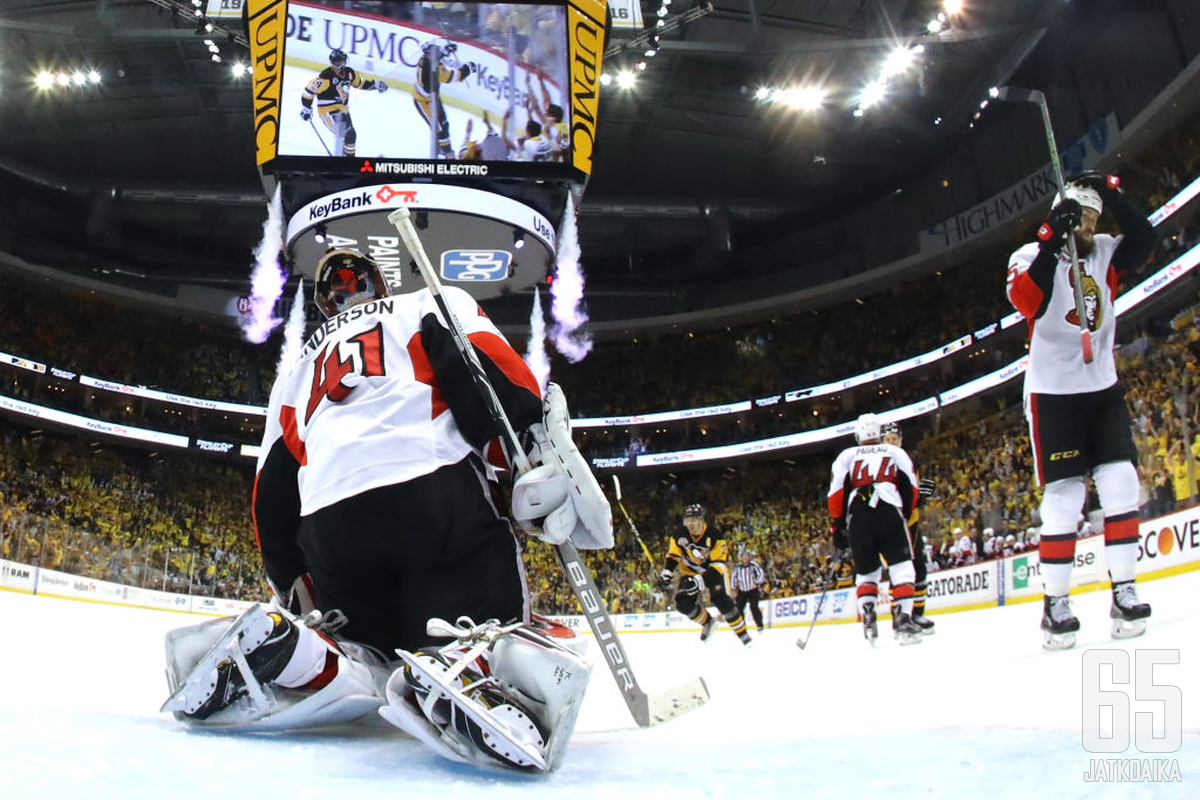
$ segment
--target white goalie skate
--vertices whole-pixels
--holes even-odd
[[[322,727],[356,720],[378,708],[382,701],[382,675],[387,675],[381,659],[364,647],[348,643],[338,650],[336,675],[320,690],[291,689],[272,683],[288,662],[301,635],[316,636],[286,613],[264,611],[257,603],[237,618],[227,617],[170,631],[166,637],[167,680],[171,695],[160,708],[192,726],[242,731],[273,731]]]
[[[1152,614],[1150,604],[1138,601],[1134,581],[1113,584],[1113,601],[1110,611],[1112,621],[1111,636],[1115,639],[1135,638],[1144,634],[1147,627],[1146,619]]]
[[[493,620],[479,625],[462,616],[455,626],[436,618],[429,621],[427,629],[431,636],[455,636],[456,641],[442,648],[411,652],[396,650],[405,664],[391,675],[386,688],[387,705],[379,709],[379,714],[450,760],[478,765],[538,772],[552,770],[560,764],[575,723],[592,666],[569,649],[525,624],[500,625]]]

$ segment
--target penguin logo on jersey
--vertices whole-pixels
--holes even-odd
[[[1085,272],[1080,272],[1083,285],[1083,303],[1087,324],[1087,329],[1093,333],[1103,324],[1100,291],[1098,285],[1092,276]],[[1066,321],[1072,325],[1079,325],[1079,319],[1076,311],[1073,307],[1065,316]],[[1073,290],[1074,284],[1073,274],[1068,273],[1068,279]]]

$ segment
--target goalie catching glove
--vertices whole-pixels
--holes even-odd
[[[569,538],[581,549],[606,549],[614,546],[610,506],[592,472],[572,440],[565,398],[558,384],[549,383],[543,401],[544,422],[530,427],[536,444],[529,460],[542,463],[519,477],[512,488],[512,517],[525,532],[553,545],[561,544]]]

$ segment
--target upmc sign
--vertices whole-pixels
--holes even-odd
[[[1179,563],[1186,563],[1200,560],[1200,508],[1191,510],[1149,521],[1142,526],[1138,552],[1139,571],[1164,567]]]

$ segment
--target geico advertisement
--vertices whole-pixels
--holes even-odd
[[[1140,527],[1140,537],[1138,553],[1138,573],[1179,564],[1194,562],[1200,559],[1200,508],[1195,508],[1145,522]]]

